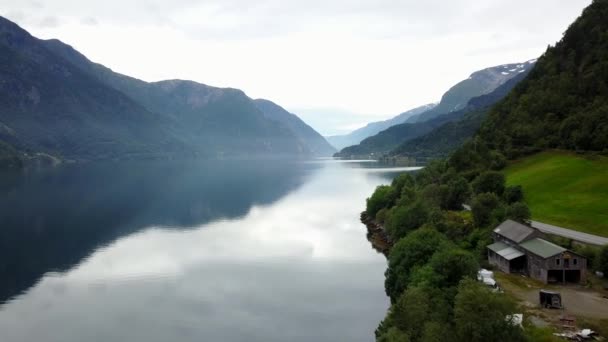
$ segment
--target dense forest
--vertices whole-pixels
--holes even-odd
[[[524,201],[524,194],[520,186],[506,186],[502,170],[511,159],[546,149],[569,149],[588,153],[607,152],[608,145],[608,0],[595,0],[566,32],[562,40],[553,47],[549,47],[527,79],[518,84],[508,96],[490,109],[477,134],[446,159],[432,162],[423,170],[413,176],[401,175],[389,186],[380,186],[367,201],[366,215],[381,223],[394,244],[388,256],[389,264],[386,274],[385,288],[393,303],[386,317],[376,331],[377,341],[527,341],[550,340],[550,333],[546,330],[527,325],[525,331],[511,324],[509,317],[518,309],[508,296],[494,293],[473,279],[485,259],[485,248],[490,241],[490,230],[507,218],[522,222],[529,220],[530,212]],[[600,256],[599,268],[608,266],[608,247]],[[462,210],[462,203],[469,203],[473,209],[469,212]]]

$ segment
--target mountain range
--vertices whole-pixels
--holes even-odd
[[[334,155],[338,157],[359,157],[386,154],[398,154],[392,150],[414,139],[423,139],[431,144],[437,141],[446,142],[442,134],[437,135],[434,131],[452,122],[458,121],[466,117],[470,113],[477,113],[481,117],[487,108],[500,100],[520,81],[529,73],[535,62],[534,60],[523,63],[509,64],[488,68],[475,72],[466,80],[460,82],[448,90],[442,97],[440,103],[425,111],[411,116],[402,123],[391,127],[363,140],[357,145],[346,147]],[[462,138],[473,135],[474,131],[467,130],[456,134]],[[473,125],[468,125],[476,129],[481,120],[474,120]],[[445,147],[440,152],[449,152],[450,148]],[[461,139],[456,139],[453,146],[457,146]],[[432,133],[433,139],[428,139],[426,135]],[[404,147],[400,152],[403,153],[408,149]],[[451,141],[446,144],[451,147]],[[476,116],[472,114],[468,116]]]
[[[367,125],[344,135],[327,136],[326,139],[331,145],[340,150],[346,147],[358,144],[366,138],[374,135],[392,126],[403,123],[411,117],[433,109],[438,104],[428,104],[407,111],[400,114],[387,120],[368,123]]]
[[[35,155],[46,154],[72,160],[193,157],[284,156],[295,157],[326,156],[335,151],[324,138],[297,117],[275,104],[262,100],[253,100],[240,90],[229,88],[217,88],[191,81],[175,80],[148,82],[114,72],[110,69],[92,62],[70,46],[58,40],[45,40],[37,39],[7,19],[0,17],[0,143],[0,161],[12,161]]]

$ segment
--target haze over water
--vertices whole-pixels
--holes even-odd
[[[245,162],[228,161],[212,163],[167,163],[145,162],[76,166],[3,177],[0,205],[0,278],[0,333],[2,341],[49,341],[371,341],[378,322],[384,317],[388,304],[382,285],[387,260],[371,248],[359,218],[367,197],[377,185],[390,182],[399,169],[377,169],[373,163],[324,161],[306,162],[252,161]]]

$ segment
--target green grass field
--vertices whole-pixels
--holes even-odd
[[[608,236],[608,157],[588,157],[566,152],[549,151],[540,153],[511,163],[506,170],[507,181],[508,185],[522,185],[525,195],[525,199],[531,210],[533,219],[543,222],[602,236]]]

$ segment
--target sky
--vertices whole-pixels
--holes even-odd
[[[526,61],[540,56],[548,46],[558,41],[568,26],[591,0],[337,0],[188,0],[142,1],[120,0],[89,1],[81,0],[0,0],[0,14],[15,22],[39,38],[57,38],[77,49],[91,59],[121,73],[149,81],[168,79],[188,79],[214,86],[240,88],[253,98],[270,99],[296,114],[324,135],[343,134],[373,121],[386,119],[417,106],[438,101],[445,91],[477,70],[496,65]]]

